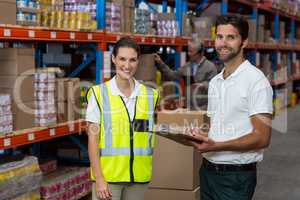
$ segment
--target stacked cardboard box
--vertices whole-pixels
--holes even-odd
[[[56,124],[57,120],[56,115],[55,94],[55,75],[54,73],[46,72],[37,72],[35,75],[35,85],[34,83],[35,91],[35,106],[36,110],[35,117],[35,124],[39,126],[47,126],[51,125]]]
[[[13,126],[11,106],[11,99],[10,95],[6,94],[0,94],[0,135],[12,132],[13,130]]]
[[[42,177],[42,174],[39,168],[38,162],[36,157],[31,156],[19,159],[15,158],[10,158],[14,160],[0,165],[0,171],[1,181],[0,187],[1,195],[0,199],[22,199],[29,196],[31,200],[36,200],[40,199],[40,195],[36,192],[40,189]]]
[[[71,167],[65,167],[61,168],[58,168],[56,171],[45,176],[42,182],[41,189],[41,193],[42,199],[69,199],[76,199],[83,194],[89,193],[91,191],[92,185],[91,181],[89,179],[90,175],[89,174],[89,168]]]
[[[153,175],[145,199],[150,200],[180,199],[193,200],[199,199],[199,175],[198,171],[202,162],[201,154],[192,148],[193,147],[184,146],[173,141],[162,137],[157,137],[157,142],[154,150],[153,161]],[[185,111],[162,111],[157,113],[157,124],[168,124],[174,127],[202,127],[207,120],[206,119],[205,112]]]
[[[258,18],[257,33],[257,41],[260,42],[265,42],[265,17],[264,15],[259,15]]]
[[[5,93],[10,95],[12,99],[12,103],[13,125],[14,130],[17,130],[34,127],[34,79],[33,75],[35,66],[34,49],[32,48],[5,48],[0,50],[0,59],[1,63],[0,80],[0,92]]]
[[[0,20],[1,24],[16,24],[16,11],[17,13],[16,6],[16,0],[0,0]]]
[[[134,18],[134,12],[135,0],[112,0],[112,4],[113,3],[120,5],[121,24],[121,32],[132,33],[133,33],[134,27],[134,22],[133,24]]]
[[[80,84],[80,79],[78,78],[57,78],[56,81],[56,87],[55,100],[57,107],[57,115],[58,123],[60,123],[68,121],[72,121],[80,118],[81,107],[80,104],[80,97],[81,93]]]

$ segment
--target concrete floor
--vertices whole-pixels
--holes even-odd
[[[300,106],[296,107],[287,109],[287,112],[280,113],[273,121],[272,141],[270,147],[265,152],[264,160],[259,164],[258,173],[258,182],[255,195],[254,200],[300,200]],[[284,130],[286,125],[287,131]]]

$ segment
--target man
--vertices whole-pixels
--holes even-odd
[[[196,38],[191,41],[189,41],[188,46],[188,55],[190,59],[185,65],[176,70],[173,70],[162,61],[159,55],[155,54],[155,60],[158,68],[167,79],[172,81],[179,80],[183,78],[185,82],[186,88],[185,94],[188,108],[197,109],[206,109],[207,105],[207,98],[208,82],[217,74],[217,70],[214,64],[205,58],[204,53],[205,49],[199,39]]]
[[[192,131],[192,134],[203,142],[190,142],[196,149],[203,153],[203,162],[200,170],[201,200],[251,200],[254,193],[256,185],[256,163],[263,160],[263,149],[269,146],[271,135],[272,93],[272,89],[267,79],[261,71],[243,57],[244,49],[248,43],[248,33],[249,27],[247,22],[244,18],[233,15],[225,15],[217,18],[216,25],[216,32],[215,47],[220,60],[224,62],[224,68],[221,73],[214,77],[209,84],[208,99],[208,115],[210,118],[210,129],[208,134],[198,130]]]

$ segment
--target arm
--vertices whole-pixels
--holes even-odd
[[[174,80],[178,80],[182,77],[182,73],[179,68],[179,70],[173,70],[167,65],[163,62],[158,54],[154,54],[154,60],[155,58],[157,68],[159,69],[166,78],[173,81]]]
[[[208,136],[200,134],[194,130],[193,135],[204,142],[198,143],[192,142],[193,146],[197,149],[202,152],[221,151],[242,151],[240,152],[246,151],[257,150],[262,149],[268,147],[270,143],[271,133],[271,114],[258,114],[251,117],[251,122],[253,126],[253,130],[251,133],[236,139],[223,142],[208,142]]]
[[[100,127],[98,124],[89,122],[88,125],[88,149],[89,157],[91,164],[92,170],[96,179],[96,190],[98,197],[103,198],[103,199],[111,197],[111,192],[108,187],[108,185],[105,180],[102,171],[100,162],[100,158],[98,145],[99,139],[99,133]]]

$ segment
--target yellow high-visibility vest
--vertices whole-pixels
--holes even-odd
[[[149,182],[151,180],[152,172],[152,158],[154,142],[154,136],[152,133],[154,126],[154,112],[158,98],[158,94],[157,90],[147,87],[141,83],[139,93],[137,96],[135,108],[135,113],[133,121],[130,121],[129,113],[121,96],[112,95],[109,82],[107,82],[100,85],[93,86],[89,91],[87,95],[88,100],[93,93],[96,98],[101,114],[99,149],[100,157],[100,163],[105,180],[110,183],[122,182],[143,183]],[[91,176],[92,180],[95,180],[94,174],[91,169]]]

